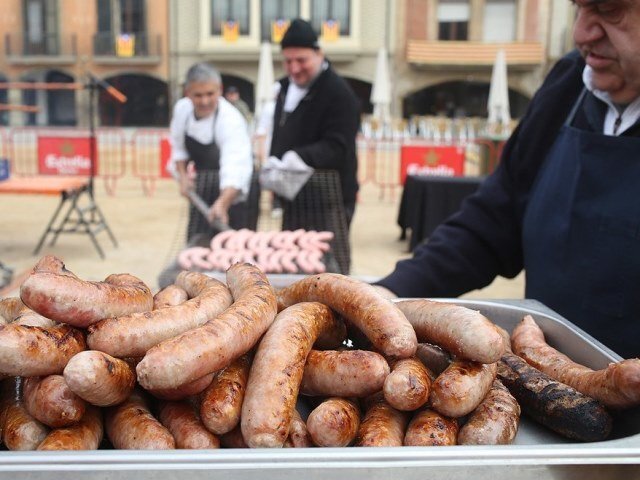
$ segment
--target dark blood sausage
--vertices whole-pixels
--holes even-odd
[[[167,400],[178,400],[185,399],[193,395],[199,394],[209,387],[214,377],[215,373],[210,373],[200,378],[177,387],[164,389],[152,389],[147,391],[157,398]]]
[[[511,353],[506,353],[498,364],[498,376],[500,380],[509,390],[519,403],[523,412],[538,422],[552,430],[568,438],[583,441],[600,441],[605,439],[609,436],[612,426],[612,418],[599,402],[552,378],[526,363],[523,359]]]
[[[155,294],[153,298],[153,310],[166,307],[180,305],[189,299],[188,295],[185,289],[175,284],[171,284],[166,287]]]
[[[52,430],[47,436],[39,445],[36,450],[97,450],[103,437],[103,424],[102,413],[100,409],[89,404],[83,416],[79,422],[71,426]]]
[[[177,449],[215,449],[220,447],[220,440],[212,433],[207,430],[198,417],[194,407],[190,404],[183,401],[178,402],[166,401],[160,404],[158,416],[159,420],[171,433],[175,439]]]
[[[281,290],[278,295],[279,310],[302,301],[317,301],[330,307],[356,326],[368,337],[375,347],[388,357],[395,358],[406,358],[415,354],[417,342],[414,330],[403,314],[394,304],[380,296],[375,287],[344,275],[332,273],[323,273],[304,278]]]
[[[201,273],[182,271],[176,279],[175,284],[186,291],[190,299],[182,304],[146,312],[105,319],[91,326],[86,340],[91,349],[102,351],[116,357],[128,357],[143,356],[149,348],[189,330],[196,328],[215,318],[230,306],[233,300],[228,288],[222,283]]]
[[[521,410],[517,401],[497,378],[493,384],[491,389],[480,405],[474,410],[465,424],[460,430],[458,436],[458,445],[503,445],[512,443],[517,433]]]
[[[225,311],[202,326],[185,332],[150,349],[136,368],[139,382],[145,389],[171,388],[178,386],[224,368],[237,358],[246,353],[255,345],[274,320],[277,306],[275,292],[264,274],[255,265],[238,263],[231,266],[227,271],[227,283],[235,302]]]
[[[512,332],[512,343],[514,352],[542,372],[559,381],[570,386],[610,408],[623,409],[640,405],[640,359],[631,359],[610,363],[606,368],[596,371],[575,362],[546,343],[543,332],[531,316],[527,314]]]
[[[24,377],[60,374],[63,370],[70,358],[86,348],[84,336],[81,331],[68,325],[61,325],[53,327],[36,327],[13,324],[0,326],[0,373]]]
[[[454,418],[462,417],[475,409],[487,395],[496,377],[497,369],[497,364],[483,364],[475,362],[462,360],[456,360],[442,373],[433,381],[430,399],[431,407],[443,415]]]
[[[492,322],[478,312],[464,307],[442,302],[422,299],[399,301],[394,304],[404,313],[413,327],[418,338],[422,342],[428,342],[438,345],[457,357],[483,363],[493,363],[499,360],[505,349],[502,338]]]
[[[3,380],[0,385],[0,431],[2,431],[2,439],[7,449],[14,451],[26,451],[35,450],[48,434],[49,428],[35,419],[28,413],[21,400],[20,387],[20,383],[21,379],[17,377],[12,377]]]
[[[388,363],[383,356],[377,353],[363,350],[347,350],[343,351],[327,350],[311,350],[307,357],[300,389],[301,393],[308,395],[350,397],[365,397],[381,389],[390,370]]]
[[[391,372],[384,381],[383,388],[384,399],[393,407],[402,411],[412,411],[418,409],[428,401],[431,389],[431,374],[427,368],[416,358],[410,358],[406,359],[402,359],[391,362]]]
[[[96,406],[110,406],[115,405],[127,399],[135,387],[135,370],[129,363],[111,356],[103,352],[91,350],[78,353],[70,359],[63,372],[64,379],[71,390],[86,401]]]
[[[386,402],[382,394],[378,393],[369,399],[367,408],[363,419],[359,428],[355,443],[356,446],[367,447],[389,447],[402,446],[406,428],[409,420],[408,414],[395,409]]]
[[[208,430],[219,435],[229,432],[239,424],[242,405],[251,366],[251,356],[247,354],[237,359],[217,374],[209,386],[203,393],[200,406],[200,418]]]
[[[86,327],[105,318],[121,316],[137,312],[151,311],[153,304],[153,296],[148,286],[135,276],[127,274],[116,274],[108,276],[102,283],[82,280],[66,269],[62,260],[52,256],[45,256],[38,262],[29,276],[22,284],[20,290],[20,297],[29,308],[50,319],[77,327]]]
[[[448,367],[452,360],[450,355],[439,346],[427,343],[419,343],[416,352],[416,356],[429,370],[435,377],[444,371]]]
[[[455,445],[458,433],[458,424],[456,420],[444,416],[433,410],[427,408],[416,412],[408,425],[404,440],[404,446],[442,446]]]
[[[312,440],[315,445],[322,447],[345,447],[351,444],[357,435],[360,424],[360,412],[358,407],[353,401],[336,397],[332,397],[324,401],[311,412],[307,420],[307,428]]]
[[[175,448],[175,440],[171,434],[151,413],[146,401],[141,392],[134,390],[131,396],[124,402],[116,406],[105,409],[105,428],[107,435],[115,449],[147,450],[163,450]]]
[[[320,332],[327,329],[335,328],[335,318],[328,306],[315,302],[305,302],[296,304],[281,311],[258,345],[251,368],[241,414],[241,428],[244,439],[250,447],[282,447],[288,435],[302,377],[306,358]]]
[[[50,375],[43,377],[31,377],[24,379],[23,388],[23,397],[25,406],[30,415],[42,423],[53,428],[65,427],[79,422],[86,410],[86,402],[71,390],[61,375]]]

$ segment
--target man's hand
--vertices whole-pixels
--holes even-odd
[[[212,222],[217,219],[222,223],[226,225],[229,223],[228,210],[230,206],[240,192],[240,190],[231,187],[227,187],[222,190],[220,194],[209,210],[208,215],[208,220]]]
[[[181,195],[187,197],[188,192],[192,191],[194,187],[195,171],[191,164],[187,167],[187,161],[177,161],[176,164],[176,170],[178,175],[178,179],[180,190]]]

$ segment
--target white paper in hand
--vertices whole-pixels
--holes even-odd
[[[313,173],[314,169],[305,163],[295,151],[287,151],[280,160],[275,157],[269,157],[262,167],[259,177],[260,185],[265,189],[270,190],[288,200],[293,200],[300,190],[306,183]]]

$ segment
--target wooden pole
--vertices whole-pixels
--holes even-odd
[[[4,104],[0,104],[0,111],[20,111],[24,112],[35,113],[39,112],[39,107],[32,105],[16,105]]]
[[[21,89],[26,90],[30,89],[39,90],[80,90],[84,88],[83,83],[71,82],[0,82],[0,90],[9,89]]]

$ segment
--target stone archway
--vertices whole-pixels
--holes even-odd
[[[99,87],[98,106],[100,124],[104,126],[167,126],[169,122],[170,111],[168,86],[166,82],[144,74],[122,74],[104,79],[127,97],[127,103],[120,103],[103,89]]]

